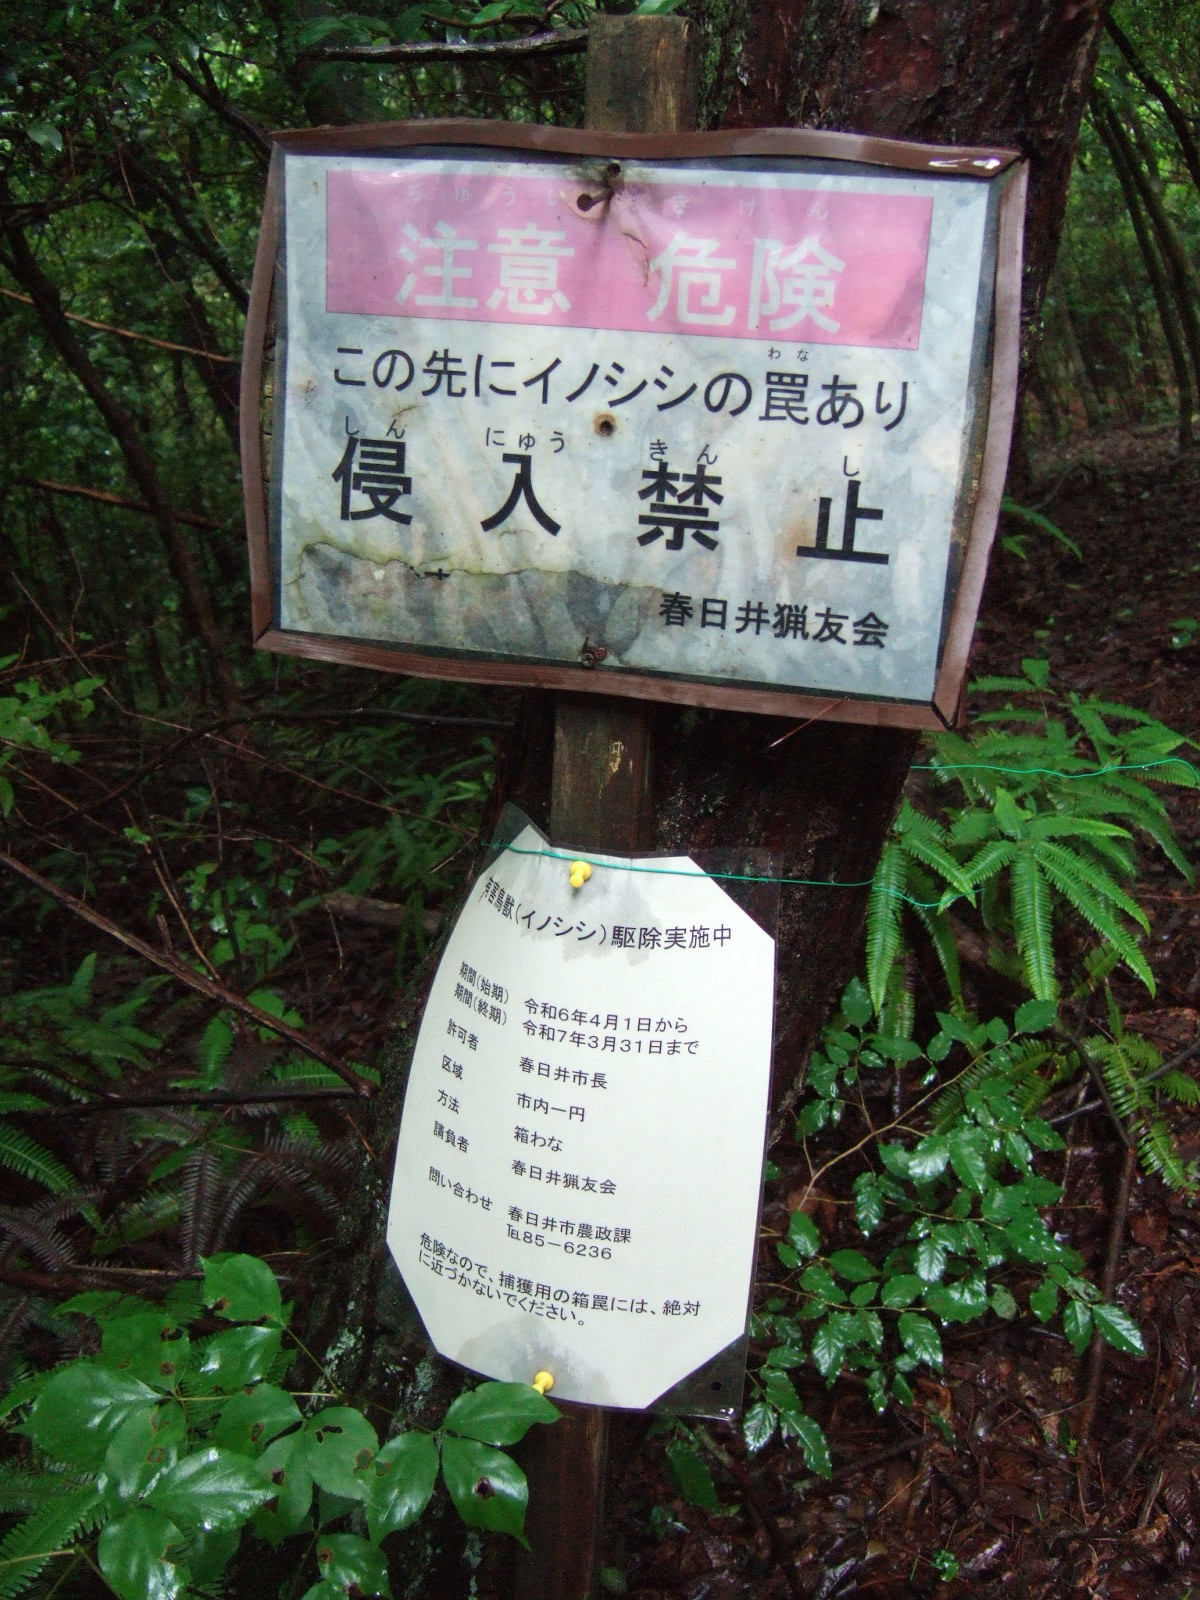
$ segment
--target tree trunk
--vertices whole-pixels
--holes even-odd
[[[1190,448],[1193,441],[1194,391],[1187,353],[1179,323],[1172,291],[1147,223],[1136,181],[1128,165],[1124,148],[1109,124],[1110,113],[1101,105],[1092,115],[1093,124],[1106,147],[1123,194],[1130,219],[1153,293],[1161,327],[1174,373],[1178,402],[1178,445],[1181,450]]]
[[[63,311],[58,291],[37,264],[15,212],[6,184],[0,194],[7,215],[2,226],[8,250],[6,265],[32,299],[44,333],[99,411],[119,447],[129,473],[159,528],[170,571],[179,587],[184,614],[200,639],[222,709],[228,716],[237,710],[237,696],[224,640],[192,550],[186,540],[139,427],[127,408],[114,396],[95,367]]]
[[[937,142],[987,143],[1019,148],[1032,159],[1034,187],[1027,229],[1026,317],[1036,316],[1057,242],[1073,152],[1099,37],[1101,0],[892,1],[884,14],[855,0],[705,0],[708,122],[735,127],[797,123]],[[675,853],[755,844],[775,851],[785,878],[802,880],[783,890],[778,931],[774,1097],[777,1118],[805,1068],[819,1029],[846,980],[861,966],[861,929],[869,878],[894,816],[918,737],[908,732],[660,707],[654,713],[653,847]],[[375,1157],[347,1207],[337,1273],[331,1273],[314,1331],[344,1387],[424,1417],[446,1388],[445,1370],[422,1356],[409,1303],[382,1240],[386,1189],[406,1077],[431,964],[407,996],[383,1060],[383,1089],[362,1132]],[[531,708],[504,765],[504,793],[547,827],[553,716],[547,699],[531,696]],[[416,1588],[441,1596],[490,1592],[490,1572],[453,1563],[462,1541],[447,1530],[436,1578],[426,1570]]]

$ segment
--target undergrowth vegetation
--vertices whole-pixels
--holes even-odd
[[[493,1485],[475,1522],[521,1535],[525,1488],[517,1467],[494,1462],[467,1482],[458,1462],[518,1437],[453,1410],[440,1433],[401,1430],[386,1442],[319,1377],[303,1394],[285,1387],[300,1355],[271,1268],[248,1250],[307,1273],[321,1260],[356,1153],[353,1091],[331,1065],[296,1047],[304,1026],[306,919],[339,904],[388,910],[402,981],[470,862],[493,750],[464,701],[460,718],[427,711],[426,689],[408,684],[375,696],[368,715],[306,720],[281,701],[273,732],[246,751],[194,755],[178,817],[141,785],[76,877],[100,870],[141,887],[145,924],[184,969],[219,986],[204,1000],[106,948],[85,950],[64,980],[0,992],[0,1158],[21,1191],[0,1213],[0,1280],[10,1431],[0,1502],[16,1520],[0,1553],[0,1596],[19,1594],[61,1559],[99,1570],[115,1593],[210,1593],[242,1536],[310,1535],[296,1562],[314,1561],[315,1594],[387,1592],[382,1540],[409,1525],[429,1500],[439,1461],[453,1500],[472,1520],[471,1482]],[[1190,881],[1161,791],[1198,782],[1185,740],[1138,710],[1053,691],[1044,662],[1027,660],[1020,677],[982,681],[972,731],[932,737],[879,863],[870,898],[862,977],[849,984],[809,1066],[795,1116],[790,1220],[771,1244],[779,1267],[752,1320],[756,1354],[742,1432],[752,1454],[778,1433],[795,1440],[810,1472],[829,1475],[830,1446],[812,1411],[813,1386],[856,1383],[876,1409],[920,1407],[919,1370],[940,1368],[947,1329],[987,1317],[1032,1317],[1082,1355],[1094,1338],[1139,1353],[1142,1335],[1056,1230],[1064,1144],[1059,1130],[1091,1088],[1147,1171],[1189,1189],[1198,1177],[1177,1152],[1163,1106],[1200,1100],[1194,1079],[1124,1023],[1130,986],[1153,990],[1136,887],[1140,849],[1153,848]],[[78,752],[102,684],[87,678],[47,691],[26,675],[8,697],[3,741],[9,821],[43,839],[42,871],[64,855],[45,796],[74,807]],[[715,1508],[711,1435],[675,1423],[666,1456],[685,1497]],[[266,774],[315,796],[306,831],[270,838],[255,825],[254,784]],[[47,912],[32,888],[22,907],[34,940]],[[528,1390],[515,1414],[550,1420],[553,1408]],[[255,1286],[221,1304],[223,1276]],[[376,1077],[369,1060],[352,1057],[358,1081]],[[58,1283],[85,1291],[56,1304]]]

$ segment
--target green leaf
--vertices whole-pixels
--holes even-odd
[[[901,1274],[885,1279],[881,1292],[881,1303],[889,1309],[897,1309],[911,1304],[925,1289],[925,1280],[918,1276],[910,1274]]]
[[[766,1401],[760,1399],[752,1404],[747,1410],[743,1419],[742,1428],[743,1436],[748,1452],[752,1455],[764,1448],[775,1432],[777,1417],[775,1409]]]
[[[360,1536],[349,1534],[322,1535],[316,1544],[316,1557],[323,1581],[333,1586],[338,1594],[370,1597],[391,1595],[386,1558],[381,1551]]]
[[[1063,1328],[1067,1339],[1078,1354],[1083,1354],[1087,1349],[1092,1337],[1092,1309],[1080,1300],[1070,1300],[1063,1311]]]
[[[291,1395],[282,1389],[266,1383],[259,1383],[248,1393],[234,1394],[222,1407],[214,1434],[215,1441],[221,1447],[248,1456],[258,1455],[272,1439],[301,1421],[301,1414]]]
[[[983,1193],[988,1177],[988,1167],[984,1153],[985,1137],[981,1131],[964,1126],[953,1130],[948,1136],[950,1163],[959,1179],[970,1189],[977,1193]]]
[[[444,1426],[453,1432],[497,1446],[514,1444],[523,1438],[530,1427],[536,1423],[548,1424],[557,1421],[559,1413],[549,1400],[531,1385],[513,1382],[487,1382],[456,1399],[445,1415]]]
[[[308,1420],[305,1431],[308,1464],[314,1481],[319,1487],[339,1496],[360,1500],[366,1497],[367,1487],[362,1472],[379,1451],[378,1439],[373,1427],[362,1413],[351,1407],[327,1408]]]
[[[943,1172],[949,1160],[950,1150],[948,1139],[941,1134],[931,1134],[924,1137],[909,1154],[908,1163],[909,1175],[918,1182],[931,1181]]]
[[[1014,1319],[1018,1313],[1017,1302],[1009,1289],[1002,1284],[993,1284],[990,1293],[990,1301],[993,1309],[997,1316],[1007,1321]]]
[[[1137,1326],[1132,1319],[1123,1309],[1111,1304],[1099,1304],[1092,1307],[1092,1317],[1096,1330],[1106,1342],[1118,1350],[1139,1356],[1145,1354],[1144,1342]]]
[[[307,1526],[313,1495],[313,1484],[308,1462],[305,1435],[298,1432],[275,1439],[256,1461],[260,1477],[270,1485],[269,1498],[253,1519],[253,1531],[273,1546]]]
[[[528,1485],[524,1473],[508,1455],[478,1441],[447,1436],[442,1443],[442,1468],[445,1482],[459,1514],[468,1525],[510,1534],[528,1548],[523,1529],[528,1497]]]
[[[58,128],[50,123],[40,121],[29,124],[25,130],[31,140],[46,150],[61,153],[64,147],[61,133]]]
[[[710,1469],[694,1446],[685,1439],[676,1439],[667,1448],[666,1454],[673,1477],[680,1492],[688,1503],[708,1511],[716,1511],[721,1508]]]
[[[852,1026],[860,1029],[865,1028],[874,1014],[870,995],[866,987],[858,977],[854,977],[847,986],[841,998],[840,1009],[847,1022]]]
[[[811,1353],[813,1361],[822,1377],[832,1380],[841,1369],[848,1344],[846,1332],[840,1320],[830,1318],[821,1324],[814,1334],[811,1343]]]
[[[1051,1279],[1047,1278],[1029,1295],[1029,1307],[1040,1322],[1047,1323],[1057,1310],[1059,1296],[1057,1287]]]
[[[685,4],[687,0],[640,0],[633,13],[634,15],[647,16],[665,15],[677,11]]]
[[[265,1318],[277,1323],[282,1321],[282,1299],[278,1283],[269,1266],[258,1258],[242,1254],[224,1254],[201,1260],[204,1271],[203,1302],[229,1321],[256,1322]]]
[[[176,1402],[160,1404],[148,1413],[140,1409],[127,1419],[116,1432],[105,1454],[103,1465],[104,1475],[124,1500],[132,1500],[142,1493],[175,1462],[186,1435],[186,1421],[183,1407]]]
[[[802,1259],[815,1255],[820,1249],[820,1235],[815,1223],[803,1212],[798,1210],[791,1213],[788,1225],[788,1238],[798,1254]]]
[[[980,1276],[971,1276],[951,1283],[932,1286],[926,1291],[925,1304],[936,1315],[948,1322],[966,1322],[977,1319],[986,1311],[988,1302],[986,1281]]]
[[[131,1417],[139,1413],[149,1415],[159,1403],[160,1395],[135,1378],[108,1370],[86,1360],[77,1360],[54,1374],[38,1394],[26,1428],[35,1441],[53,1459],[73,1466],[98,1469],[117,1430]]]
[[[221,1531],[241,1527],[272,1494],[264,1483],[255,1461],[226,1450],[210,1447],[183,1456],[159,1478],[146,1495],[148,1502],[183,1528]]]
[[[123,1600],[174,1600],[185,1590],[187,1574],[166,1558],[167,1550],[181,1541],[179,1529],[160,1511],[142,1505],[123,1518],[109,1523],[100,1534],[97,1553],[100,1567],[110,1587]]]
[[[905,1349],[919,1361],[940,1369],[943,1359],[941,1341],[936,1329],[927,1319],[910,1312],[902,1312],[898,1319],[898,1331]]]
[[[931,1236],[921,1240],[915,1253],[914,1262],[918,1276],[926,1283],[936,1283],[944,1276],[947,1260],[947,1251],[945,1245],[938,1239]]]
[[[437,1445],[432,1435],[411,1430],[391,1439],[380,1449],[373,1462],[364,1472],[367,1485],[365,1506],[371,1541],[376,1544],[389,1533],[403,1530],[416,1521],[428,1505],[436,1482],[439,1465]]]
[[[868,1171],[860,1174],[854,1184],[854,1198],[856,1222],[864,1235],[870,1235],[883,1219],[885,1204],[884,1194],[874,1174]]]
[[[100,1363],[109,1370],[125,1372],[158,1390],[171,1390],[177,1387],[180,1376],[189,1359],[190,1343],[187,1332],[179,1328],[172,1317],[162,1312],[151,1312],[124,1317],[108,1322],[104,1329]]]
[[[794,1411],[786,1414],[782,1419],[785,1431],[799,1440],[807,1469],[826,1479],[832,1478],[832,1465],[828,1442],[824,1432],[816,1420],[803,1411]]]
[[[876,1279],[879,1275],[877,1267],[861,1252],[853,1249],[844,1249],[835,1252],[827,1258],[829,1265],[836,1274],[845,1281],[853,1283],[862,1283]]]
[[[261,1382],[270,1371],[279,1353],[282,1335],[280,1327],[248,1325],[230,1329],[211,1338],[200,1351],[196,1371],[221,1390],[232,1391]]]

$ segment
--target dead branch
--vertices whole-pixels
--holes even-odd
[[[196,971],[175,957],[158,950],[120,927],[79,899],[4,851],[0,851],[0,864],[25,879],[72,913],[201,994],[279,1036],[336,1073],[363,1098],[370,1098],[376,1093],[373,1085],[298,1029],[282,1021],[210,978]]]

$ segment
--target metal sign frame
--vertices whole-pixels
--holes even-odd
[[[1015,409],[1018,372],[1022,235],[1028,169],[1015,152],[1000,149],[926,146],[843,134],[790,130],[674,135],[632,135],[454,119],[276,133],[246,328],[242,377],[241,442],[250,565],[254,645],[270,651],[428,677],[623,696],[679,704],[923,729],[950,726],[960,713],[970,648],[1001,501]],[[603,639],[584,640],[578,661],[517,658],[305,631],[281,626],[279,556],[272,542],[272,497],[280,494],[284,382],[274,380],[275,303],[287,275],[281,252],[285,155],[293,154],[353,156],[454,154],[465,149],[500,156],[509,152],[593,161],[682,161],[781,158],[905,172],[952,181],[964,178],[995,184],[994,288],[985,310],[984,344],[973,419],[963,440],[934,691],[928,702],[831,694],[826,691],[643,671],[606,664]]]

